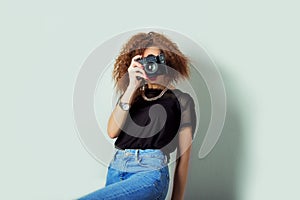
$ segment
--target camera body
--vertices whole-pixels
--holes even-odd
[[[167,72],[166,62],[165,59],[164,55],[161,52],[159,55],[155,56],[151,54],[144,58],[138,59],[136,61],[143,65],[145,73],[149,78],[154,77],[155,77],[158,75],[166,74]]]

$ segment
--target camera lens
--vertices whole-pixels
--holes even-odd
[[[158,66],[157,63],[153,62],[150,62],[148,63],[144,66],[146,68],[144,68],[146,72],[146,73],[151,74],[157,73],[155,72],[158,70]]]

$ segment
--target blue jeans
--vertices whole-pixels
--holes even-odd
[[[169,169],[167,163],[167,158],[161,150],[157,149],[147,149],[143,150],[137,149],[127,149],[123,150],[116,150],[114,157],[109,165],[105,187],[80,198],[79,200],[164,200],[167,194],[169,185]]]

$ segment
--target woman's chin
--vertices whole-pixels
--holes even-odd
[[[152,83],[154,83],[155,82],[157,78],[155,77],[148,77],[148,80]]]

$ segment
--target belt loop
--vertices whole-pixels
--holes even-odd
[[[117,160],[116,159],[116,156],[118,152],[118,149],[116,149],[114,150],[113,161]]]
[[[136,161],[138,161],[138,157],[139,149],[136,149],[135,154]]]

